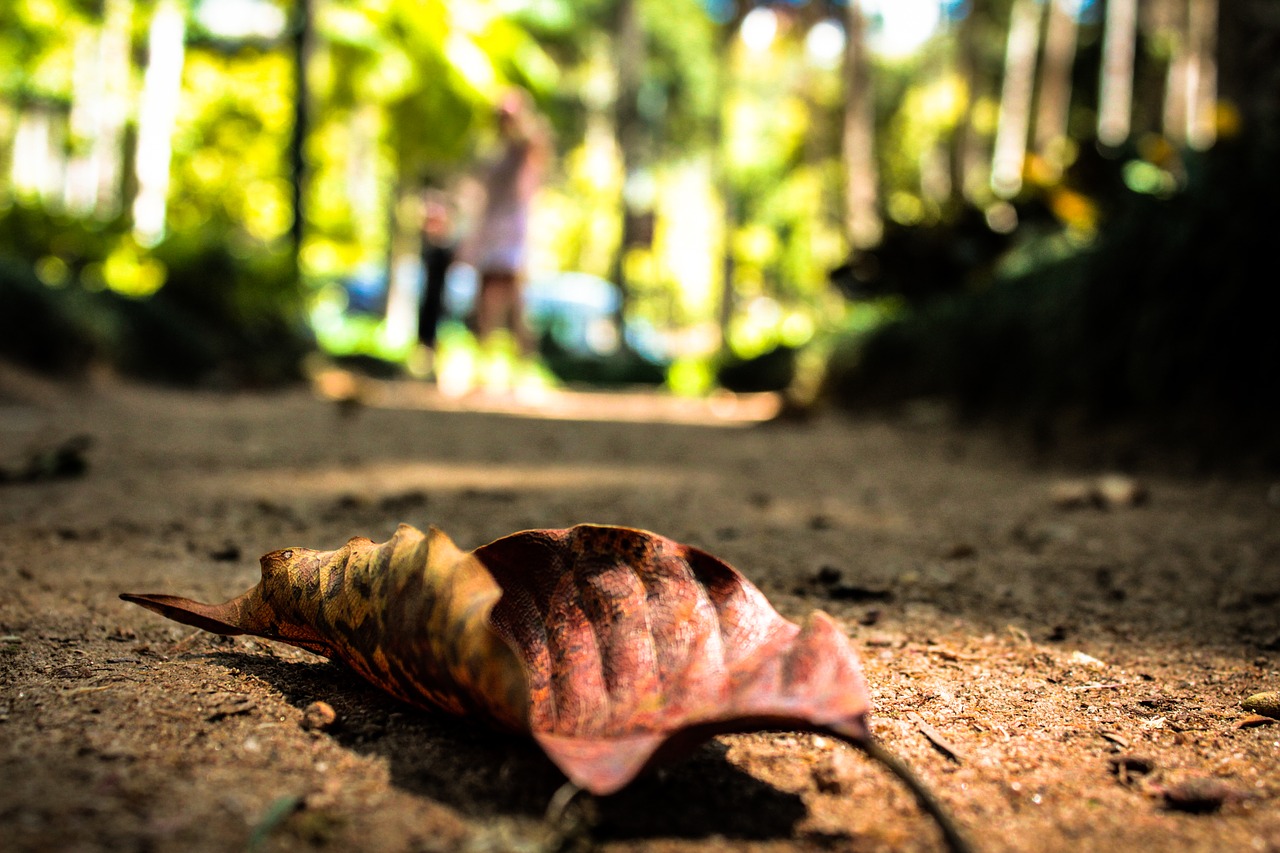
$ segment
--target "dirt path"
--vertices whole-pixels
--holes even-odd
[[[590,834],[547,824],[541,815],[563,778],[526,743],[390,702],[336,666],[282,645],[194,632],[116,599],[121,591],[166,591],[219,602],[257,582],[259,554],[291,545],[333,549],[355,534],[382,541],[402,522],[438,525],[467,548],[516,530],[597,521],[647,528],[711,551],[746,572],[789,619],[822,607],[855,639],[874,693],[876,732],[931,784],[981,851],[1280,851],[1280,725],[1242,726],[1241,698],[1280,685],[1280,488],[1266,481],[1139,475],[1149,499],[1135,506],[1065,508],[1067,487],[1104,473],[1037,464],[997,434],[965,432],[929,419],[754,424],[768,401],[721,401],[715,406],[619,396],[566,396],[540,402],[541,417],[519,403],[477,412],[411,385],[373,385],[361,405],[336,405],[304,391],[258,396],[179,393],[104,382],[72,390],[0,371],[0,464],[17,473],[35,451],[84,433],[92,439],[83,476],[0,485],[0,847],[7,851],[552,850],[560,841],[612,851],[940,850],[937,832],[886,773],[824,738],[782,733],[722,737],[686,761],[573,813],[596,821]],[[319,699],[336,709],[339,725],[323,734],[303,728],[303,708]]]

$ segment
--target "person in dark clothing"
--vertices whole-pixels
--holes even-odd
[[[424,374],[430,375],[434,368],[437,330],[443,311],[446,275],[456,256],[456,242],[450,205],[438,192],[428,192],[424,197],[424,208],[421,229],[421,258],[425,276],[418,314],[417,338],[424,351],[425,363]]]

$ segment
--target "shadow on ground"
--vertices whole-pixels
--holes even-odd
[[[328,734],[346,749],[387,760],[393,784],[407,792],[444,803],[472,817],[541,817],[566,778],[528,739],[491,730],[480,721],[462,720],[417,709],[381,694],[338,663],[295,663],[242,652],[215,652],[208,658],[227,668],[258,677],[277,690],[287,702],[300,709],[321,698],[336,710],[338,723]],[[726,759],[727,747],[713,740],[684,761],[639,779],[619,793],[593,801],[598,820],[592,834],[602,838],[712,837],[759,840],[791,837],[807,809],[799,796],[775,788],[738,769]]]

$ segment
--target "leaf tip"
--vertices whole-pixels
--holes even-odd
[[[121,593],[119,597],[124,601],[136,604],[172,620],[218,634],[235,635],[246,633],[242,626],[228,620],[235,617],[235,611],[226,605],[214,606],[175,596],[163,594],[145,594]]]

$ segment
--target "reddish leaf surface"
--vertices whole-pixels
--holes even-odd
[[[814,613],[803,628],[782,618],[759,591],[737,571],[711,555],[655,534],[624,528],[581,525],[570,529],[529,531],[502,538],[474,552],[503,590],[490,621],[523,660],[529,682],[531,732],[547,753],[574,782],[596,793],[609,793],[625,785],[657,757],[671,758],[718,732],[762,729],[832,728],[856,740],[867,736],[868,693],[855,655],[846,637],[826,614]]]

